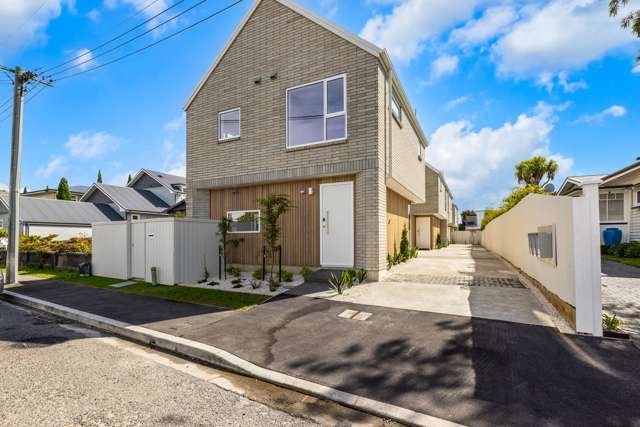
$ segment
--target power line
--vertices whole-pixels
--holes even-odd
[[[77,56],[45,70],[41,73],[47,73],[53,70],[70,63],[75,61],[121,38],[156,18],[166,12],[174,8],[187,0],[178,0],[177,2],[144,21],[137,25],[124,32],[89,50]]]
[[[154,31],[160,27],[180,17],[210,0],[202,0],[181,12],[173,16],[149,29],[144,32],[137,35],[101,53],[83,61],[74,64],[61,70],[55,72],[50,76],[56,76],[75,68],[80,67],[85,64],[93,61],[97,58],[101,57],[114,51]]]
[[[57,78],[56,81],[65,80],[105,67],[141,52],[158,44],[174,37],[208,20],[230,9],[243,1],[244,0],[236,0],[236,1],[194,23],[156,41],[110,61],[82,71]]]

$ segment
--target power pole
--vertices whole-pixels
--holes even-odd
[[[20,224],[19,217],[19,194],[20,178],[22,135],[22,118],[25,89],[25,84],[30,81],[35,81],[50,86],[52,82],[39,79],[37,74],[33,72],[24,70],[19,67],[12,69],[0,65],[0,69],[14,74],[14,90],[12,136],[9,199],[9,208],[10,212],[9,225],[9,235],[7,251],[7,278],[6,282],[10,284],[16,283],[16,278],[18,269]],[[0,280],[0,292],[3,292],[3,281]]]

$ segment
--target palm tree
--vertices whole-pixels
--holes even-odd
[[[538,186],[544,187],[546,185],[554,179],[558,171],[559,166],[555,160],[546,158],[542,156],[535,156],[530,159],[523,161],[515,166],[516,170],[515,175],[519,184]],[[545,182],[541,184],[542,181],[546,175],[547,178]]]
[[[622,18],[621,23],[622,28],[627,29],[631,28],[633,34],[640,38],[640,8],[639,10],[631,11]],[[621,8],[627,6],[630,0],[609,0],[609,12],[611,17],[617,16]],[[636,60],[640,63],[640,52],[636,58]]]

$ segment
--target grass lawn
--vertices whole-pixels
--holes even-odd
[[[633,267],[640,268],[640,258],[630,258],[620,257],[612,255],[603,255],[603,259],[604,259],[624,264],[628,265]]]
[[[145,282],[140,282],[121,288],[113,288],[109,286],[123,280],[95,276],[83,277],[76,272],[45,270],[34,268],[20,270],[19,274],[32,276],[44,279],[58,280],[115,291],[162,298],[169,300],[215,306],[246,311],[252,307],[265,301],[270,298],[269,296],[217,290],[174,286],[165,286],[161,285],[155,286]]]

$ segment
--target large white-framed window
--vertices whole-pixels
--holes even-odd
[[[241,114],[240,107],[220,112],[218,113],[218,141],[225,141],[239,138],[241,134],[241,127],[240,122]]]
[[[261,233],[260,222],[260,210],[239,210],[237,211],[227,211],[227,218],[231,220],[230,229],[231,233],[245,234],[254,233]]]
[[[601,222],[616,222],[624,221],[624,191],[610,191],[600,193],[599,199],[600,219]]]
[[[287,149],[343,140],[347,138],[347,78],[345,74],[287,89],[286,94],[286,111],[287,121],[286,129]]]
[[[633,191],[633,205],[636,206],[640,206],[640,188],[635,188]]]

